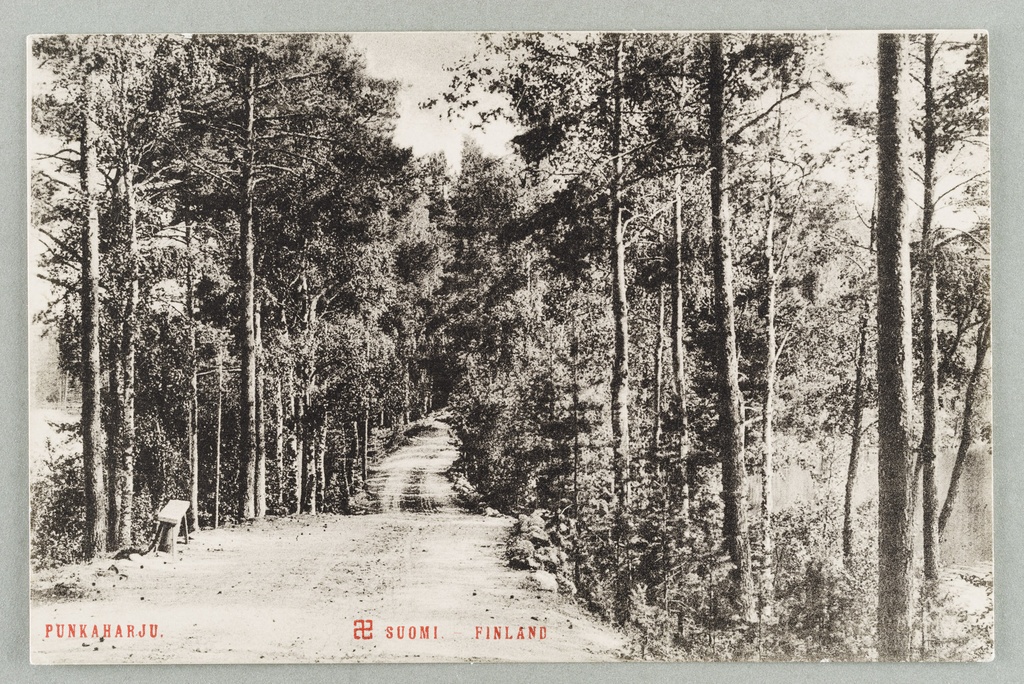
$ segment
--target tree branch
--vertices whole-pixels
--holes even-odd
[[[735,144],[738,140],[740,135],[747,129],[768,117],[770,114],[784,102],[799,96],[806,89],[807,85],[802,85],[794,91],[788,94],[782,96],[766,109],[743,125],[728,137],[726,142],[730,145]]]

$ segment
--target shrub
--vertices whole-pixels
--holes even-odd
[[[47,439],[47,473],[30,487],[31,559],[34,567],[41,569],[80,561],[84,559],[82,541],[85,536],[85,502],[84,485],[82,480],[83,466],[82,453],[78,450],[60,451]]]
[[[832,501],[821,499],[808,503],[801,503],[780,513],[773,521],[777,543],[774,556],[777,623],[768,630],[765,647],[774,659],[797,660],[863,660],[872,658],[877,588],[873,516],[866,510],[858,512],[854,554],[844,565],[839,534],[841,517]]]

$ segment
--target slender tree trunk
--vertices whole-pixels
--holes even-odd
[[[962,474],[973,439],[972,421],[978,386],[984,369],[984,363],[990,344],[990,321],[983,320],[977,334],[975,362],[965,392],[958,452],[951,475],[950,482],[946,497],[938,522],[939,535],[943,534],[951,514],[958,492]]]
[[[862,309],[859,321],[859,339],[855,357],[855,384],[852,411],[851,446],[844,500],[843,543],[844,564],[849,564],[852,559],[853,549],[853,500],[858,475],[863,425],[863,414],[865,407],[865,396],[868,380],[866,375],[868,334],[871,308],[871,299],[869,291],[865,290],[862,299]],[[875,250],[876,231],[876,207],[873,205],[869,225],[869,253]]]
[[[296,430],[298,447],[296,453],[296,513],[308,510],[308,488],[307,484],[308,472],[307,458],[310,447],[308,436],[308,415],[306,410],[305,391],[301,389],[296,394]]]
[[[763,455],[761,467],[761,544],[763,557],[761,571],[761,616],[772,616],[774,600],[773,539],[772,533],[774,457],[774,419],[778,357],[776,321],[778,280],[775,257],[775,235],[778,224],[778,201],[774,167],[774,160],[781,142],[782,116],[782,99],[785,85],[780,83],[773,153],[769,160],[769,190],[767,198],[767,219],[765,229],[766,297],[766,325],[765,396],[763,410]]]
[[[276,513],[280,514],[283,509],[284,501],[284,485],[285,481],[284,468],[284,418],[283,381],[279,372],[278,373],[275,386],[275,416],[274,437],[277,477],[276,500]]]
[[[911,348],[909,227],[905,212],[906,201],[903,175],[909,156],[906,147],[905,113],[902,104],[907,66],[907,36],[900,34],[881,34],[878,39],[879,92],[878,97],[878,209],[877,240],[878,297],[877,316],[878,333],[877,366],[878,404],[878,547],[879,551],[878,586],[877,649],[882,660],[909,660],[911,653],[911,632],[913,533],[911,502],[913,460],[910,439],[912,383],[912,353]]]
[[[776,301],[777,279],[775,260],[774,237],[777,221],[777,211],[773,177],[768,198],[768,218],[765,229],[766,295],[766,321],[765,394],[763,410],[763,456],[761,466],[761,542],[763,558],[761,572],[761,615],[771,615],[774,596],[772,517],[772,481],[774,470],[774,410],[777,361],[776,324]]]
[[[615,614],[618,624],[628,623],[631,613],[630,600],[632,565],[628,544],[631,537],[630,526],[630,473],[629,406],[628,305],[626,293],[626,273],[624,223],[621,204],[620,189],[623,173],[622,150],[622,84],[621,79],[623,52],[622,35],[616,34],[614,38],[611,138],[611,179],[609,185],[609,204],[611,237],[612,309],[614,341],[611,382],[612,456],[615,503],[614,539],[619,558],[616,582]]]
[[[665,329],[666,307],[666,295],[664,285],[659,282],[657,296],[657,320],[656,339],[654,347],[653,400],[653,414],[652,435],[649,458],[651,465],[655,468],[657,478],[661,481],[669,474],[671,467],[671,456],[667,461],[659,458],[662,439],[663,385],[663,365],[666,342]],[[661,549],[664,567],[663,576],[670,576],[673,566],[670,533],[670,525],[672,506],[670,486],[666,486],[663,492],[661,516],[659,522],[659,534],[661,541]],[[665,598],[665,606],[667,611],[667,598],[670,582],[664,580],[663,585]],[[659,243],[664,253],[663,232],[659,237]]]
[[[287,386],[288,392],[288,404],[290,417],[289,444],[289,449],[292,459],[294,471],[293,491],[295,499],[294,513],[301,513],[302,492],[301,419],[299,398],[295,390],[294,371],[289,369]]]
[[[135,430],[135,398],[137,311],[139,303],[139,277],[136,197],[130,161],[126,155],[122,161],[121,178],[126,212],[128,249],[128,288],[122,332],[121,354],[123,367],[121,380],[120,433],[118,437],[120,456],[118,466],[118,519],[115,546],[119,548],[129,547],[132,542],[132,528],[136,447]]]
[[[353,436],[352,453],[352,461],[353,481],[354,479],[354,469],[356,460],[361,459],[361,450],[360,443],[361,439],[360,424],[358,420],[353,420],[352,423]],[[365,488],[366,481],[366,472],[364,468],[362,471],[362,483]]]
[[[364,414],[363,426],[364,430],[363,437],[361,441],[361,472],[364,486],[368,479],[368,458],[370,435],[370,421],[368,409]]]
[[[578,586],[581,579],[581,541],[585,527],[584,513],[581,507],[580,490],[581,448],[580,390],[579,369],[580,342],[577,316],[573,314],[571,320],[571,373],[573,429],[573,488],[572,492],[573,512],[576,524],[572,531],[570,554],[573,566],[573,581]],[[478,476],[479,474],[479,464],[474,464]]]
[[[923,374],[923,430],[920,454],[923,464],[923,523],[924,573],[926,579],[933,580],[938,578],[940,555],[939,551],[938,498],[935,476],[935,464],[938,448],[937,421],[938,410],[937,341],[935,322],[937,307],[937,284],[935,266],[935,242],[933,226],[934,203],[933,198],[936,148],[935,137],[935,105],[933,84],[934,34],[925,34],[924,53],[924,115],[923,130],[924,164],[922,218],[922,243],[924,251],[924,285],[922,318]]]
[[[258,304],[254,314],[255,334],[256,342],[255,346],[257,363],[256,364],[256,468],[255,495],[255,511],[256,517],[265,517],[267,509],[266,464],[265,393],[265,377],[262,330],[262,316]]]
[[[223,399],[223,351],[218,347],[217,358],[217,404],[215,450],[215,483],[213,519],[213,527],[218,529],[220,520],[221,482],[221,455],[222,433]]]
[[[740,404],[742,400],[738,380],[738,359],[734,319],[731,227],[726,212],[723,186],[725,174],[724,98],[725,80],[721,34],[712,34],[710,38],[710,61],[709,82],[710,180],[715,308],[718,332],[717,359],[719,381],[718,404],[722,467],[722,497],[724,506],[723,535],[729,555],[733,563],[734,597],[741,615],[748,619],[753,617],[753,579],[747,515],[746,476]]]
[[[344,460],[344,468],[343,472],[344,476],[344,492],[346,504],[352,498],[354,479],[354,457],[349,453]]]
[[[352,456],[346,448],[344,459],[342,459],[342,480],[341,485],[345,510],[348,510],[348,504],[352,495]]]
[[[662,439],[662,410],[663,362],[665,343],[665,317],[666,300],[664,287],[659,284],[657,302],[658,318],[655,344],[654,349],[653,409],[652,437],[650,451],[650,461],[657,464],[659,449]]]
[[[199,466],[198,443],[198,368],[196,326],[194,316],[194,282],[193,229],[191,223],[186,223],[185,230],[186,252],[186,269],[185,302],[189,340],[188,347],[188,361],[190,369],[189,390],[187,412],[187,458],[189,465],[190,514],[192,522],[191,529],[198,530],[199,512]]]
[[[308,420],[307,433],[307,475],[306,484],[308,492],[308,512],[314,515],[318,514],[318,496],[320,492],[319,479],[320,445],[319,438],[319,426],[312,420]],[[309,406],[307,401],[307,414],[309,411]]]
[[[403,391],[404,395],[403,402],[403,410],[402,414],[403,426],[408,426],[410,422],[411,398],[411,375],[409,366],[411,361],[407,358],[403,364],[404,371],[403,380]]]
[[[317,498],[322,511],[325,506],[325,495],[327,490],[326,471],[326,461],[327,439],[329,416],[325,413],[319,432],[317,454]]]
[[[169,474],[169,465],[167,456],[162,451],[158,453],[156,460],[156,476],[153,481],[154,483],[155,503],[154,508],[156,508],[166,500],[170,481]],[[155,424],[157,443],[162,443],[165,439],[164,434],[164,430],[161,423],[158,420]]]
[[[115,551],[118,547],[119,522],[121,511],[121,495],[122,449],[120,440],[123,429],[122,420],[125,398],[123,392],[124,355],[121,350],[123,345],[123,324],[119,330],[121,337],[111,340],[109,354],[114,361],[112,367],[107,370],[107,388],[101,390],[101,404],[106,413],[102,420],[105,432],[106,445],[105,474],[107,484],[108,548]]]
[[[100,339],[99,283],[100,277],[98,187],[99,183],[96,146],[99,133],[94,114],[94,81],[96,77],[92,67],[87,66],[83,82],[81,149],[81,190],[86,203],[85,222],[81,235],[82,271],[81,299],[82,317],[81,339],[82,355],[82,412],[81,425],[85,478],[85,537],[83,541],[83,553],[89,559],[107,550],[108,535],[107,495],[104,456],[105,447],[101,416],[100,381]]]
[[[675,513],[674,537],[677,549],[685,548],[685,542],[690,522],[690,488],[692,480],[689,474],[688,387],[685,369],[686,357],[686,336],[684,322],[684,263],[686,258],[683,234],[683,215],[682,174],[677,170],[674,180],[674,206],[672,251],[670,261],[672,265],[672,307],[671,326],[673,381],[677,402],[677,432],[675,450],[668,458],[668,489],[666,502],[669,514]],[[666,575],[671,575],[675,570],[677,562],[676,557],[666,555],[667,560]],[[665,604],[668,612],[668,595],[670,583],[666,581]],[[683,621],[684,611],[678,611],[678,621]],[[680,108],[685,107],[685,102],[681,102]]]
[[[255,65],[251,60],[245,69],[244,100],[245,126],[245,146],[241,168],[240,256],[242,277],[242,291],[240,331],[241,365],[240,424],[239,434],[240,462],[239,483],[240,487],[239,514],[242,519],[250,519],[256,516],[255,492],[256,488],[257,446],[256,425],[257,363],[255,310],[254,215],[253,211],[255,184],[255,94],[256,82]]]
[[[678,171],[675,176],[674,189],[675,198],[674,205],[673,275],[672,288],[672,339],[674,384],[678,403],[678,433],[677,450],[671,470],[670,480],[676,485],[678,499],[680,532],[684,533],[689,524],[689,512],[690,486],[687,474],[687,465],[689,445],[688,424],[687,378],[685,372],[685,363],[686,355],[684,321],[684,252],[682,218],[682,175]]]
[[[673,246],[670,260],[673,272],[672,285],[672,349],[673,377],[678,409],[676,452],[669,457],[668,469],[670,506],[675,505],[676,511],[677,545],[682,548],[690,522],[690,479],[688,475],[688,454],[689,446],[688,423],[687,378],[685,373],[686,337],[684,326],[684,264],[686,257],[683,239],[683,207],[682,172],[678,170],[674,174],[673,223]],[[687,61],[689,46],[688,42],[682,45],[681,62],[683,66],[679,99],[679,112],[686,111],[688,91]]]
[[[573,423],[573,503],[574,513],[578,522],[582,516],[582,512],[580,508],[580,487],[579,480],[580,476],[581,454],[580,434],[581,430],[580,417],[579,355],[579,334],[575,315],[572,320],[572,342],[571,351],[572,365],[571,370],[572,376],[572,397]],[[575,578],[578,582],[578,570]]]
[[[845,491],[843,528],[842,539],[844,562],[849,565],[853,552],[853,501],[859,464],[864,402],[865,373],[870,305],[866,295],[860,321],[860,330],[855,362],[855,382],[852,412],[851,447]]]
[[[345,496],[346,502],[351,498],[353,490],[354,480],[354,466],[358,451],[358,429],[357,425],[354,421],[352,424],[353,432],[353,441],[347,445],[343,472],[344,476]],[[343,437],[348,433],[343,431]]]

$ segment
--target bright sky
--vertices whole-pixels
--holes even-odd
[[[447,120],[444,106],[424,110],[419,105],[446,92],[452,77],[445,69],[474,54],[479,34],[474,32],[406,32],[402,33],[351,33],[354,46],[366,55],[368,71],[374,76],[395,79],[403,84],[398,101],[400,116],[396,129],[396,143],[411,147],[418,156],[443,150],[452,166],[458,167],[463,140],[467,135],[476,140],[487,153],[500,157],[510,152],[509,142],[516,132],[511,125],[501,122],[491,123],[483,130],[471,129],[469,119]],[[851,84],[851,101],[873,101],[875,84],[872,71],[876,41],[874,32],[837,32],[830,35],[823,58],[826,67],[837,79]],[[482,103],[488,106],[499,102],[495,95],[494,101]]]
[[[398,80],[404,85],[398,100],[400,118],[396,127],[396,143],[411,147],[416,156],[442,151],[452,166],[458,169],[464,137],[468,136],[476,140],[487,154],[502,157],[510,152],[508,143],[517,131],[508,123],[496,122],[481,130],[470,129],[471,121],[464,119],[449,121],[445,115],[446,107],[442,105],[428,110],[421,109],[420,104],[432,98],[438,98],[449,86],[452,76],[443,69],[475,53],[479,33],[466,32],[407,32],[403,33],[352,33],[352,43],[366,55],[368,72],[373,76]]]
[[[510,153],[509,140],[517,133],[510,124],[502,122],[491,123],[483,130],[470,128],[472,112],[466,118],[449,121],[446,117],[444,103],[431,109],[421,109],[420,104],[432,98],[439,98],[449,87],[452,75],[444,70],[475,54],[479,34],[474,32],[443,33],[433,32],[408,32],[404,33],[351,33],[354,46],[366,55],[368,71],[374,76],[399,80],[403,85],[398,97],[399,119],[396,125],[396,143],[413,148],[414,154],[421,155],[442,151],[453,168],[458,169],[463,141],[468,136],[476,140],[487,154],[502,156]],[[837,80],[849,84],[850,102],[872,103],[875,97],[874,58],[877,35],[873,32],[837,32],[829,35],[821,63]],[[831,116],[806,101],[788,106],[786,116],[800,118],[799,127],[813,131],[812,144],[816,152],[824,152],[848,139],[848,131],[839,131],[832,125]],[[861,191],[867,195],[865,204],[870,205],[871,189]],[[496,95],[492,102],[481,103],[487,107],[500,103]],[[836,177],[831,180],[842,183],[846,178]]]

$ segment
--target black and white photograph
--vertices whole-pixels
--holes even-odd
[[[995,654],[994,617],[989,88],[988,34],[982,30],[793,32],[452,32],[32,35],[27,40],[30,645],[34,664],[991,661]]]

